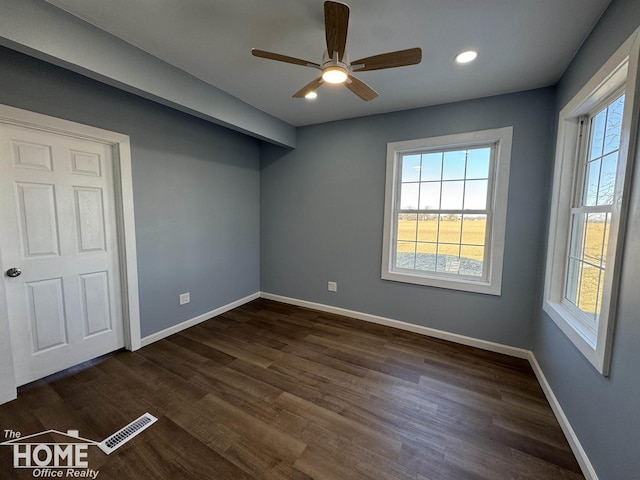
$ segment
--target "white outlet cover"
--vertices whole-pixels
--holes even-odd
[[[190,302],[190,293],[188,292],[186,293],[180,294],[179,299],[180,305],[183,305]]]
[[[328,290],[332,292],[337,292],[337,282],[328,281]]]

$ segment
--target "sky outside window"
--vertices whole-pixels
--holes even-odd
[[[440,209],[451,210],[485,210],[487,206],[488,181],[491,153],[491,147],[417,154],[407,154],[402,157],[401,202],[401,210],[436,210]]]

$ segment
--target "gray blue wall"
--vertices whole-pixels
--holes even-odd
[[[544,234],[549,165],[551,157],[551,135],[555,102],[554,89],[549,88],[520,93],[298,128],[297,149],[290,151],[273,146],[263,146],[261,163],[261,291],[372,314],[486,340],[529,349]],[[386,155],[386,143],[469,131],[510,126],[514,127],[508,207],[502,295],[498,297],[380,280],[381,271]],[[328,280],[338,282],[338,293],[327,292]]]
[[[259,141],[132,95],[4,48],[0,48],[0,103],[127,134],[131,137],[134,203],[136,226],[142,337],[146,336],[259,291]],[[178,294],[188,291],[192,302],[182,307],[178,306]]]
[[[640,247],[640,165],[636,160],[634,182],[627,228],[619,299],[610,376],[602,377],[565,337],[551,320],[541,311],[537,317],[533,350],[553,390],[594,467],[600,480],[623,480],[640,478]],[[557,113],[578,91],[640,24],[640,2],[636,0],[614,0],[581,49],[559,83]]]

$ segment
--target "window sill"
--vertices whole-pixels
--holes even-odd
[[[392,271],[383,271],[381,275],[381,279],[399,282],[454,290],[485,294],[498,296],[501,295],[501,287],[500,283],[494,284],[481,280],[473,280],[468,277],[458,278],[432,276],[421,273],[417,273]]]
[[[561,303],[546,300],[543,305],[543,310],[554,322],[560,329],[593,366],[600,374],[606,375],[603,359],[598,354],[598,350],[596,347],[596,339],[583,327],[581,323],[569,309]]]

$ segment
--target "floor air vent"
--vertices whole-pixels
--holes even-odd
[[[140,417],[105,439],[98,445],[101,450],[108,455],[151,425],[157,421],[157,418],[148,413],[146,413]]]

